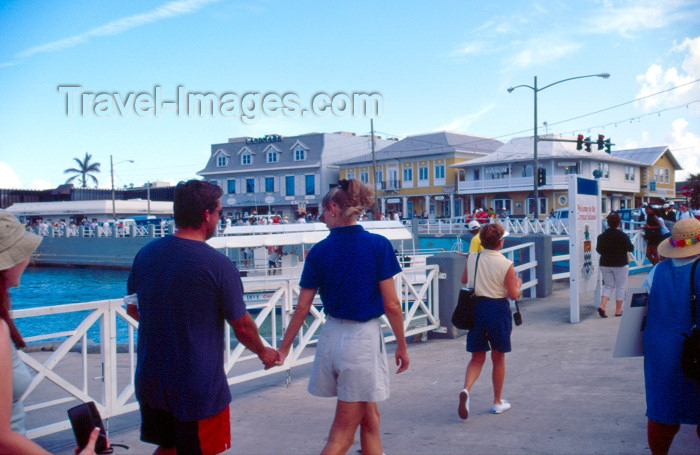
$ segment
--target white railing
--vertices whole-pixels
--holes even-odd
[[[528,297],[532,298],[536,298],[536,286],[538,282],[535,271],[538,263],[536,256],[534,242],[529,242],[509,247],[499,250],[503,255],[515,264],[521,262],[514,267],[516,272],[519,273],[523,281],[521,288],[521,292],[525,295],[525,291],[528,291]],[[518,255],[527,252],[528,262],[524,263],[518,260]]]
[[[630,268],[629,269],[630,272],[638,270],[645,270],[650,268],[651,264],[646,262],[646,243],[643,237],[643,230],[632,230],[628,231],[624,231],[629,237],[635,250],[628,256]],[[570,254],[565,254],[561,255],[552,256],[552,264],[559,262],[569,262],[570,258]],[[558,273],[553,273],[552,278],[554,280],[570,278],[570,267],[569,270]],[[568,246],[568,237],[560,237],[556,239],[559,240],[566,241]]]
[[[547,218],[536,220],[526,217],[521,219],[508,217],[506,218],[491,218],[486,222],[493,223],[501,223],[507,231],[514,234],[519,234],[542,233],[552,235],[568,235],[568,224],[557,219]],[[434,220],[419,220],[419,226],[418,230],[419,234],[454,234],[458,235],[465,234],[470,232],[464,217],[455,217],[457,218]]]
[[[133,225],[124,227],[114,226],[108,226],[98,225],[94,227],[90,225],[73,226],[69,225],[43,226],[44,225],[32,226],[28,226],[27,230],[41,236],[48,237],[148,237],[163,237],[169,233],[169,227],[157,225]]]
[[[71,428],[65,410],[81,402],[94,401],[101,415],[106,419],[139,409],[134,394],[134,375],[136,363],[135,340],[138,323],[126,314],[122,299],[116,299],[19,310],[12,312],[17,321],[36,319],[38,325],[44,327],[50,326],[40,319],[60,314],[63,322],[67,319],[74,320],[74,327],[60,332],[49,332],[26,338],[27,343],[53,344],[53,351],[19,352],[19,356],[36,374],[23,397],[27,414],[28,437],[35,438]],[[284,365],[264,371],[256,355],[249,351],[232,336],[232,329],[227,325],[226,333],[225,368],[229,384],[234,384],[285,371],[290,378],[292,368],[312,361],[314,344],[325,317],[321,309],[313,306],[306,325],[302,328]],[[405,333],[409,336],[437,329],[440,325],[438,284],[439,268],[435,265],[407,268],[393,278],[402,304]],[[298,277],[273,281],[268,278],[264,280],[244,280],[246,293],[265,294],[268,298],[250,302],[247,306],[254,315],[265,345],[276,348],[291,318],[299,292]],[[395,340],[386,317],[381,317],[386,341]],[[89,341],[88,331],[99,329],[99,346]]]

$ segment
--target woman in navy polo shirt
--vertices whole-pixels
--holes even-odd
[[[305,262],[300,282],[300,293],[297,306],[279,349],[284,357],[288,355],[295,337],[309,312],[317,290],[320,294],[326,316],[326,322],[321,330],[308,389],[311,394],[323,397],[337,396],[336,413],[323,454],[345,454],[352,444],[357,427],[361,426],[361,447],[364,454],[382,453],[379,429],[379,413],[376,402],[389,398],[389,372],[380,320],[381,315],[386,314],[396,339],[395,359],[399,374],[408,368],[409,360],[404,333],[402,311],[393,278],[401,269],[390,242],[383,236],[367,232],[356,221],[364,209],[372,204],[372,190],[357,180],[341,180],[338,186],[331,189],[323,199],[321,219],[331,229],[328,237],[315,245],[309,252]]]

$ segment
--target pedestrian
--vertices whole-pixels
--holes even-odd
[[[276,350],[264,346],[254,321],[246,311],[240,274],[230,259],[205,243],[215,233],[221,212],[221,188],[208,182],[192,180],[176,185],[173,206],[177,233],[150,242],[137,253],[127,283],[127,294],[138,294],[138,311],[129,310],[139,321],[135,391],[141,414],[141,441],[158,445],[157,454],[191,453],[216,454],[231,448],[229,406],[231,396],[224,368],[224,333],[226,321],[231,325],[238,341],[256,354],[267,368],[280,359]]]
[[[607,318],[606,305],[614,289],[615,291],[616,310],[614,315],[618,317],[622,315],[622,308],[625,297],[629,270],[628,255],[634,248],[628,236],[619,229],[621,218],[619,214],[613,212],[606,218],[608,229],[597,237],[596,250],[600,255],[599,263],[604,285],[600,305],[597,310],[601,318]]]
[[[662,239],[661,230],[661,223],[654,211],[650,206],[645,207],[646,213],[646,223],[642,228],[644,232],[644,238],[647,244],[646,256],[652,265],[654,265],[658,263],[660,259],[658,253],[657,248]]]
[[[662,241],[658,248],[660,255],[672,259],[662,261],[651,270],[643,285],[651,290],[648,301],[648,312],[643,330],[644,368],[648,424],[647,429],[648,444],[653,455],[666,455],[681,424],[697,425],[696,430],[700,439],[700,383],[686,377],[681,370],[681,357],[684,341],[684,334],[690,334],[691,326],[690,284],[692,263],[700,259],[700,221],[693,219],[682,219],[674,225],[671,238]],[[696,290],[700,289],[700,270],[696,270],[694,280]],[[700,316],[700,304],[695,311]]]
[[[511,351],[512,318],[508,299],[518,299],[522,281],[515,273],[513,263],[498,251],[503,247],[506,232],[502,225],[495,223],[483,226],[479,233],[484,250],[476,254],[470,254],[467,261],[466,272],[462,278],[462,282],[475,291],[477,298],[475,325],[468,333],[466,348],[472,355],[465,372],[464,388],[459,395],[458,415],[465,420],[469,417],[471,388],[478,378],[485,362],[486,352],[490,350],[493,365],[492,378],[494,398],[491,413],[498,414],[511,409],[511,403],[501,397],[506,371],[505,354]]]
[[[469,221],[469,228],[472,235],[472,239],[470,240],[469,253],[483,251],[483,247],[480,240],[479,233],[481,226],[479,222],[475,220]]]
[[[353,443],[356,430],[360,425],[361,451],[365,454],[382,454],[382,448],[379,430],[380,417],[376,402],[389,398],[389,374],[380,318],[385,313],[396,338],[395,359],[399,374],[409,367],[409,359],[404,332],[402,311],[393,278],[401,269],[391,244],[385,237],[367,232],[356,221],[364,208],[373,204],[372,190],[357,180],[343,180],[326,194],[322,201],[322,219],[330,230],[328,237],[315,245],[308,253],[301,276],[298,303],[279,349],[283,356],[289,355],[295,337],[310,310],[315,294],[319,291],[327,319],[320,334],[308,387],[309,392],[315,396],[328,397],[337,396],[336,413],[322,454],[345,454]]]
[[[685,202],[680,204],[680,209],[677,213],[676,216],[676,220],[678,221],[682,219],[687,219],[692,218],[692,217],[688,210],[688,206]]]
[[[17,349],[23,349],[26,345],[10,314],[11,304],[8,290],[19,285],[24,271],[29,262],[30,256],[42,241],[42,237],[26,231],[14,215],[4,210],[0,210],[0,403],[0,454],[50,454],[26,436],[25,413],[21,397],[29,386],[32,379],[30,371],[17,354]],[[93,455],[99,432],[97,428],[92,431],[87,446],[77,455]]]

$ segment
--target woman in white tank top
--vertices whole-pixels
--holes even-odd
[[[484,251],[470,254],[462,277],[462,283],[474,288],[477,301],[475,327],[467,334],[467,351],[473,353],[465,374],[464,388],[459,395],[458,415],[463,419],[468,418],[471,388],[480,375],[486,356],[486,351],[490,350],[493,364],[493,373],[492,377],[494,394],[492,413],[498,414],[507,411],[512,405],[501,397],[505,374],[505,353],[511,350],[510,335],[512,328],[510,305],[507,299],[518,299],[522,281],[515,273],[513,263],[499,252],[504,243],[504,238],[507,234],[502,226],[494,223],[483,226],[479,233]]]

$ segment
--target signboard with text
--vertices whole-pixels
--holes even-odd
[[[599,281],[599,256],[596,250],[596,242],[602,228],[600,189],[598,180],[581,178],[576,175],[570,175],[567,180],[569,191],[569,240],[570,266],[571,313],[570,318],[572,323],[580,322],[579,303],[580,294],[595,291]]]

